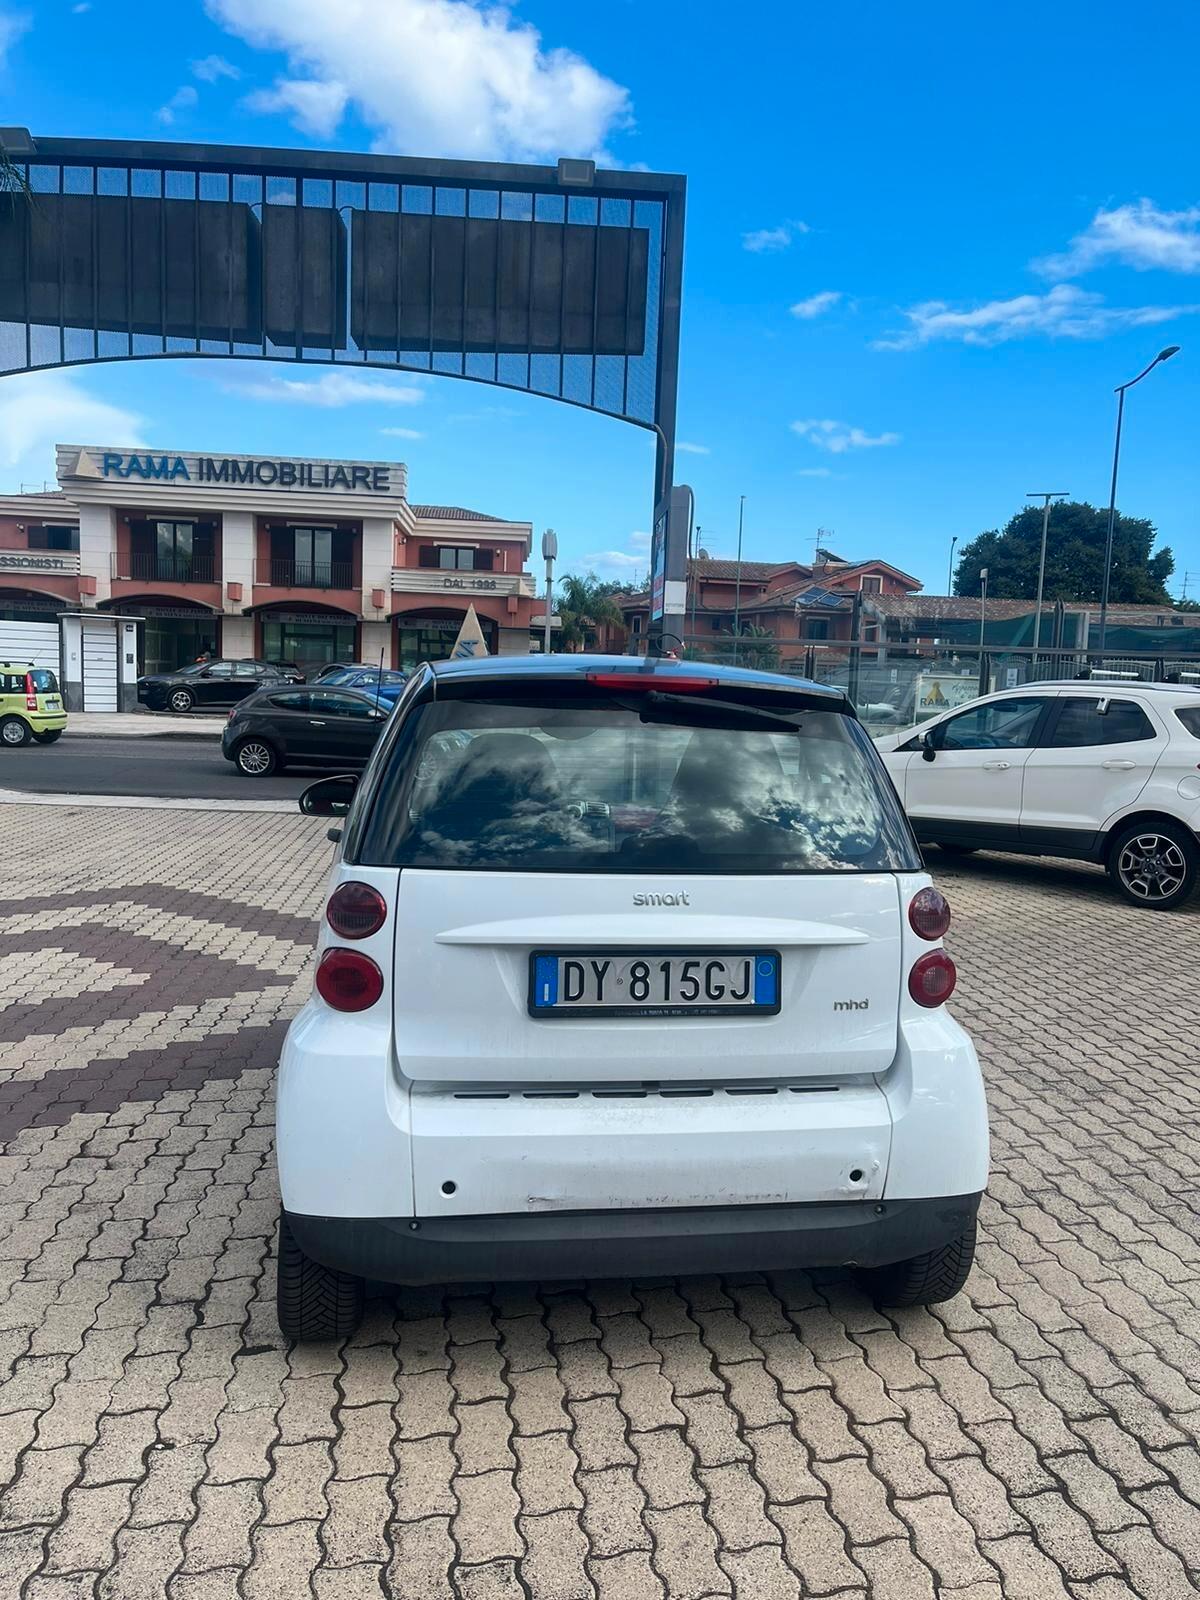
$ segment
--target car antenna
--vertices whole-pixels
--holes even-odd
[[[377,711],[380,707],[380,703],[382,690],[382,679],[384,668],[384,653],[385,647],[381,646],[379,660],[379,664],[377,686]]]

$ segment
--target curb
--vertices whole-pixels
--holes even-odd
[[[180,797],[161,797],[29,792],[0,788],[0,805],[20,805],[71,808],[153,809],[239,813],[251,812],[301,815],[295,800],[211,799]]]

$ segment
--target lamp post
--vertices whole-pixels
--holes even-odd
[[[953,536],[950,543],[950,547],[947,588],[947,595],[951,594],[953,586],[954,553],[958,540],[958,536]]]
[[[1033,637],[1034,653],[1033,661],[1035,674],[1038,660],[1037,652],[1040,646],[1040,623],[1042,611],[1049,514],[1051,502],[1057,498],[1065,498],[1067,492],[1039,492],[1027,493],[1026,498],[1042,498],[1044,502],[1039,566],[1035,612],[1035,624]]]
[[[1116,508],[1116,496],[1124,401],[1126,391],[1142,380],[1157,365],[1169,359],[1179,351],[1179,345],[1164,347],[1145,369],[1132,380],[1116,388],[1118,396],[1118,409],[1115,438],[1109,510],[1105,551],[1098,643],[1099,652],[1103,654],[1105,647]]]
[[[735,598],[733,658],[735,666],[738,660],[740,627],[740,606],[741,572],[745,494],[741,495],[739,502],[738,536],[735,575]]]
[[[985,680],[985,655],[984,651],[987,593],[989,570],[987,566],[980,568],[980,582],[981,604],[979,642],[978,679],[979,695],[988,693],[989,686]]]

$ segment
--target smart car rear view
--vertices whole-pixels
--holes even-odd
[[[974,1048],[944,1007],[956,977],[941,943],[950,912],[924,872],[911,832],[873,746],[840,693],[810,683],[724,667],[579,656],[443,664],[415,675],[350,802],[354,778],[323,779],[301,801],[310,814],[349,814],[322,924],[315,993],[288,1031],[278,1095],[281,1230],[279,1308],[283,1331],[298,1338],[342,1335],[356,1322],[365,1278],[399,1282],[590,1276],[854,1264],[888,1304],[930,1303],[958,1292],[971,1266],[977,1205],[987,1172],[986,1108]]]

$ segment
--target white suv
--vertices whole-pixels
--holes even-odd
[[[944,1006],[956,979],[942,942],[950,911],[923,871],[917,846],[870,739],[839,691],[750,671],[628,658],[560,656],[441,663],[414,675],[362,778],[325,778],[301,797],[306,814],[348,816],[323,918],[314,994],[288,1030],[278,1089],[278,1157],[282,1202],[278,1299],[281,1329],[292,1337],[339,1337],[355,1325],[365,1280],[444,1282],[857,1264],[882,1302],[925,1304],[956,1294],[969,1272],[988,1157],[986,1107],[974,1048]]]
[[[876,740],[920,841],[953,852],[990,849],[1067,857],[1103,863],[1121,894],[1138,905],[1164,910],[1180,906],[1194,890],[1200,868],[1200,689],[1180,685],[1115,682],[1091,679],[1031,684],[986,696],[916,727],[884,735]]]

